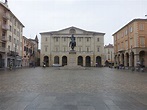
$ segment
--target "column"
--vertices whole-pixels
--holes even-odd
[[[118,61],[117,65],[119,66],[120,64],[120,55],[118,55],[118,59],[117,57]]]
[[[90,56],[91,60],[91,67],[94,66],[94,62],[93,55]]]
[[[7,68],[7,54],[6,52],[4,56],[5,68]]]
[[[134,65],[136,68],[137,65],[138,60],[139,62],[139,54],[135,54],[134,57]]]
[[[83,66],[87,65],[86,64],[85,57],[83,57]]]
[[[116,55],[114,58],[114,65],[115,67],[117,62],[116,61]]]
[[[123,64],[123,61],[122,54],[120,54],[120,64]]]
[[[127,57],[128,56],[124,55],[124,65],[126,68],[127,64]]]
[[[132,67],[132,54],[130,52],[129,59],[129,67]]]
[[[63,56],[59,55],[59,64],[62,65],[62,57]]]

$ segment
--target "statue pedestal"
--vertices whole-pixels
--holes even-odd
[[[81,70],[82,68],[82,70],[86,68],[78,65],[77,64],[76,51],[72,50],[69,52],[68,62],[67,66],[62,67],[59,69],[63,70],[61,69],[66,70],[64,69],[69,70]]]
[[[69,53],[69,57],[68,66],[77,66],[76,60],[77,62],[76,56],[76,52],[73,50],[72,49]]]

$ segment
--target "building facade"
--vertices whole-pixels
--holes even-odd
[[[31,65],[34,61],[34,45],[36,45],[24,36],[23,37],[23,51],[22,56],[23,54],[22,61],[22,66],[25,67],[30,66],[30,63]]]
[[[23,28],[24,26],[11,11],[8,7],[7,2],[6,0],[5,3],[1,2],[0,3],[0,66],[1,68],[5,67],[9,67],[10,65],[10,64],[14,66],[21,66],[22,60],[22,40]]]
[[[23,56],[22,61],[22,66],[24,67],[31,66],[35,66],[33,65],[38,66],[40,65],[40,62],[37,60],[40,59],[40,52],[39,54],[40,51],[38,49],[38,38],[36,35],[35,39],[29,39],[24,36],[23,37],[23,54],[22,52]]]
[[[59,64],[63,66],[66,65],[68,65],[69,57],[69,53],[71,49],[69,46],[71,35],[73,34],[75,38],[76,42],[76,46],[74,50],[76,51],[76,63],[77,65],[86,66],[99,66],[104,65],[104,37],[105,33],[94,32],[88,31],[74,27],[71,27],[57,31],[47,32],[40,33],[41,35],[41,48],[40,61],[40,65],[43,65],[43,62],[45,62],[47,66],[51,66],[54,64]]]
[[[104,51],[105,59],[104,57],[105,65],[106,66],[113,65],[114,63],[114,46],[111,44],[107,45],[105,45],[104,47]]]
[[[114,48],[115,60],[115,64],[118,65],[122,64],[127,67],[135,67],[137,66],[137,62],[139,62],[143,65],[147,66],[147,19],[135,19],[131,21],[119,30],[113,34],[114,40]]]
[[[37,35],[36,35],[35,39],[30,39],[28,40],[32,42],[33,44],[34,42],[34,62],[36,66],[39,66],[40,64],[40,59],[39,61],[40,57],[39,50],[38,51],[39,41]]]

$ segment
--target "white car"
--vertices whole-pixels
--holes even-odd
[[[61,67],[61,65],[59,64],[54,64],[51,66],[56,67]]]

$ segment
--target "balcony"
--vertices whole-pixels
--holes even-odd
[[[9,30],[9,26],[6,24],[2,24],[2,29],[7,30]]]
[[[18,52],[10,51],[7,53],[9,56],[14,56],[12,57],[18,56]]]
[[[118,48],[118,52],[124,52],[126,50],[124,48],[120,48],[119,50]]]
[[[8,13],[4,13],[3,16],[3,18],[8,20],[9,18],[10,20],[10,17]]]
[[[0,47],[0,52],[7,52],[7,48],[3,47]]]
[[[2,36],[1,40],[6,42],[7,41],[7,37],[6,36]]]

